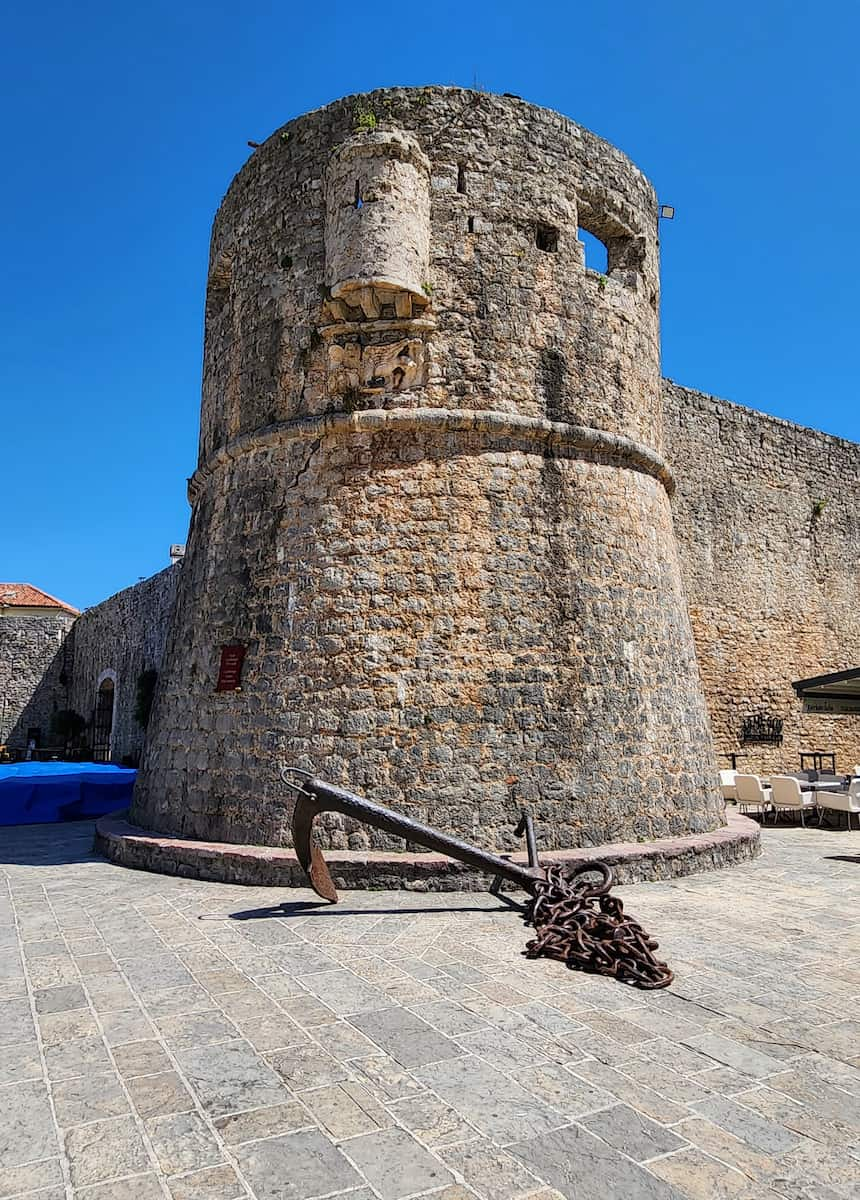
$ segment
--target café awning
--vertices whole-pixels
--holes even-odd
[[[813,677],[793,682],[792,686],[803,702],[804,711],[814,713],[860,713],[860,667]]]

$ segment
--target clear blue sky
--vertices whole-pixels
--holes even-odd
[[[183,487],[195,464],[204,291],[210,221],[230,180],[248,156],[247,139],[262,140],[284,120],[348,93],[385,85],[447,83],[511,92],[569,115],[628,152],[678,212],[663,228],[663,372],[684,384],[860,441],[856,358],[860,240],[857,227],[860,8],[854,3],[758,0],[697,5],[677,0],[606,4],[489,2],[273,4],[151,0],[146,4],[47,2],[8,8],[0,51],[0,117],[3,133],[0,431],[3,520],[0,535],[0,579],[32,582],[78,606],[89,605],[166,565],[169,542],[185,540],[189,515]]]

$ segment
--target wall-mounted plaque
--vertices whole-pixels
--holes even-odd
[[[219,672],[215,692],[238,690],[241,686],[242,668],[246,650],[243,645],[222,645]]]

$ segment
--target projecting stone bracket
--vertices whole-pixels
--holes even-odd
[[[426,379],[426,336],[436,325],[428,310],[428,301],[404,290],[365,284],[341,288],[341,295],[328,300],[323,311],[331,320],[320,327],[319,333],[327,343],[327,390],[331,396],[368,398],[386,393],[404,391],[425,385]]]
[[[401,129],[357,134],[333,150],[326,177],[325,278],[328,289],[319,333],[327,340],[327,390],[331,396],[345,398],[349,407],[364,405],[372,397],[422,386],[426,381],[426,333],[435,326],[428,313],[430,301],[430,163],[414,137]]]
[[[378,281],[354,282],[332,289],[331,298],[326,301],[324,312],[333,322],[351,324],[382,321],[386,322],[407,320],[423,316],[429,304],[429,298],[395,286],[386,286]]]

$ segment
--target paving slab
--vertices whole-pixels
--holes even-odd
[[[429,1093],[415,1098],[398,1102],[389,1108],[392,1118],[431,1148],[477,1139],[479,1135],[478,1130],[466,1121],[452,1108],[437,1097]]]
[[[120,1079],[113,1070],[101,1073],[85,1075],[81,1077],[53,1083],[52,1091],[56,1120],[61,1129],[95,1120],[124,1115],[130,1111],[130,1106]]]
[[[296,1101],[288,1101],[287,1103],[256,1109],[218,1118],[214,1122],[214,1127],[227,1146],[238,1145],[244,1142],[259,1140],[313,1126],[314,1122],[309,1109]]]
[[[207,1111],[216,1116],[281,1102],[289,1097],[276,1072],[242,1040],[179,1051],[175,1055],[178,1064]]]
[[[510,1154],[519,1159],[533,1174],[549,1183],[567,1200],[620,1200],[678,1200],[684,1195],[578,1125],[570,1125],[551,1134],[544,1134],[513,1144],[509,1148]]]
[[[365,1180],[341,1151],[319,1130],[307,1130],[255,1142],[247,1143],[236,1148],[235,1155],[243,1176],[250,1186],[257,1200],[304,1200],[361,1185]]]
[[[541,1101],[509,1077],[480,1059],[468,1057],[428,1065],[415,1071],[416,1076],[480,1131],[502,1145],[522,1138],[523,1134],[541,1133],[566,1123],[561,1114]]]
[[[228,1165],[222,1165],[195,1171],[168,1181],[168,1186],[172,1200],[236,1200],[247,1195],[245,1185],[232,1167]]]
[[[0,1197],[10,1197],[40,1189],[37,1200],[43,1200],[42,1188],[57,1189],[59,1195],[65,1196],[61,1158],[55,1157],[17,1167],[0,1168]]]
[[[398,1200],[454,1181],[454,1177],[439,1158],[423,1147],[413,1136],[402,1130],[389,1129],[353,1138],[343,1145],[343,1150],[360,1170],[382,1200]]]
[[[773,1154],[792,1149],[800,1143],[802,1137],[784,1125],[760,1115],[753,1109],[726,1098],[722,1097],[693,1102],[692,1108],[698,1114],[763,1152]]]
[[[350,1023],[387,1053],[402,1066],[410,1068],[437,1061],[462,1056],[465,1052],[461,1047],[410,1011],[404,1009],[387,1007],[381,1010],[357,1015],[350,1018]]]
[[[540,1180],[523,1166],[520,1161],[488,1140],[479,1139],[439,1149],[439,1157],[449,1166],[460,1174],[488,1200],[508,1200],[512,1196],[524,1195],[540,1187]]]
[[[591,1115],[579,1118],[579,1124],[608,1144],[621,1151],[636,1161],[640,1162],[684,1148],[686,1144],[685,1140],[627,1105],[619,1104]]]
[[[57,1155],[59,1135],[54,1121],[47,1089],[43,1081],[26,1082],[3,1089],[0,1107],[0,1168],[12,1167]]]
[[[76,1188],[146,1171],[153,1166],[140,1130],[132,1117],[121,1117],[108,1120],[99,1120],[65,1131],[64,1148],[70,1165],[71,1182]]]

